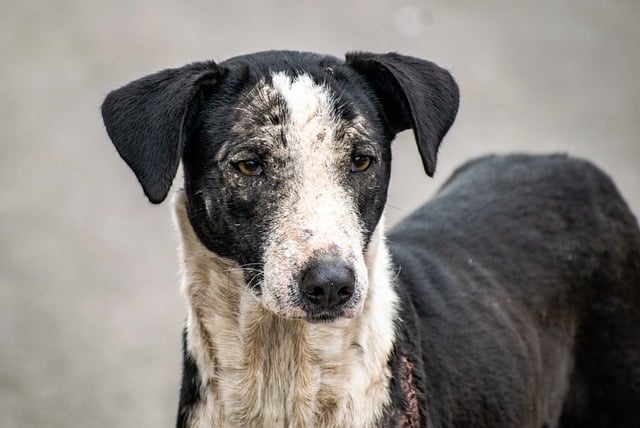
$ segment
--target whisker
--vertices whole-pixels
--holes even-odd
[[[402,213],[407,214],[411,212],[411,210],[405,209],[390,203],[387,203],[385,208],[391,208]]]
[[[399,277],[401,270],[401,266],[398,266],[394,276],[393,275],[392,281],[395,281]]]
[[[264,275],[257,275],[252,278],[251,279],[248,284],[247,284],[250,288],[255,286],[256,284],[257,283],[263,280]]]

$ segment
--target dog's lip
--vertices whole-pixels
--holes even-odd
[[[311,323],[328,323],[340,320],[347,320],[355,318],[360,314],[361,310],[352,300],[345,305],[330,309],[324,308],[311,304],[308,302],[302,304],[299,308],[304,312],[304,316],[299,318]]]
[[[359,311],[354,311],[344,307],[339,309],[331,311],[308,311],[305,320],[311,323],[328,323],[340,320],[346,320],[354,318],[359,314]]]
[[[306,317],[306,321],[313,323],[329,323],[341,319],[345,318],[341,310],[339,313],[330,313],[310,314]]]
[[[343,308],[331,311],[314,310],[309,308],[298,307],[295,312],[287,311],[278,311],[277,314],[284,318],[303,321],[316,324],[328,323],[339,320],[352,318]]]

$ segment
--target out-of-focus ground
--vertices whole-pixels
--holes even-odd
[[[636,213],[640,212],[640,25],[640,2],[633,0],[586,0],[522,2],[486,1],[364,1],[202,1],[133,0],[128,2],[0,0],[0,427],[160,427],[173,425],[180,377],[180,331],[186,309],[179,294],[175,237],[168,205],[150,206],[133,176],[107,140],[98,110],[106,92],[144,74],[201,59],[221,60],[237,54],[268,49],[308,50],[341,55],[347,50],[397,51],[427,58],[453,71],[462,92],[460,113],[442,148],[435,180],[424,177],[410,132],[403,133],[395,144],[395,160],[388,215],[393,223],[427,198],[458,164],[475,155],[497,152],[566,152],[590,159],[610,173]]]

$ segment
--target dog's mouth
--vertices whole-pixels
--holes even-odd
[[[355,307],[357,305],[352,305],[354,306],[346,307],[334,310],[328,310],[308,309],[306,317],[304,319],[310,323],[330,323],[337,320],[342,319],[351,319],[356,317],[361,311]]]
[[[343,318],[342,313],[338,312],[336,313],[329,313],[309,314],[304,320],[308,322],[314,324],[323,324],[330,323],[339,319]]]
[[[337,321],[351,319],[355,317],[360,311],[339,310],[329,311],[319,311],[309,310],[302,308],[290,308],[290,310],[280,310],[275,313],[284,318],[293,319],[307,322],[311,324],[328,324]]]

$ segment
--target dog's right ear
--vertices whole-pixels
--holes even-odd
[[[182,155],[184,145],[190,129],[201,106],[203,89],[212,87],[224,76],[224,70],[211,61],[191,64],[177,69],[168,69],[139,79],[109,93],[102,105],[102,115],[107,132],[120,155],[134,172],[149,200],[154,203],[160,203],[165,199],[177,171]]]

